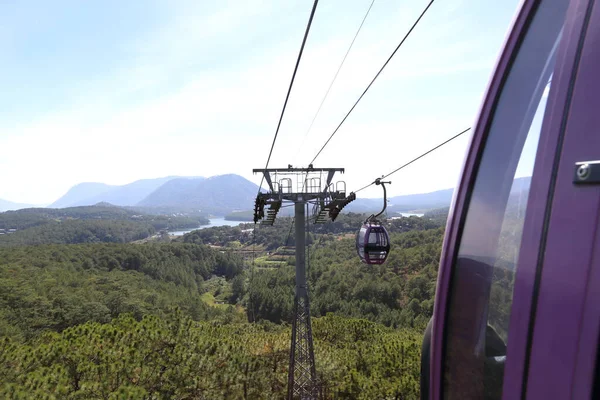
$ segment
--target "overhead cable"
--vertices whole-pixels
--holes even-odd
[[[469,131],[471,129],[470,127],[466,129],[447,140],[431,149],[415,158],[386,175],[382,176],[382,177],[378,179],[384,179],[404,168],[434,151]],[[357,193],[375,184],[375,182],[373,182],[353,192]]]
[[[289,245],[289,240],[291,236],[292,231],[294,227],[295,219],[295,215],[292,219],[290,226],[290,228],[287,237],[285,241],[285,246],[288,247]]]
[[[310,164],[314,164],[315,161],[330,141],[340,128],[345,121],[373,84],[390,61],[406,40],[422,18],[428,10],[435,0],[431,0],[417,19],[406,34],[376,75],[345,116],[319,151],[310,163]]]
[[[305,141],[313,126],[319,114],[321,109],[331,90],[345,62],[345,61],[349,54],[365,22],[375,1],[376,0],[372,0],[372,1],[364,16],[360,25],[354,36],[334,76],[313,118],[310,125],[305,134],[301,144],[298,149],[297,154],[303,146]]]
[[[267,169],[271,158],[274,147],[279,131],[286,108],[297,72],[307,38],[313,19],[318,4],[318,0],[315,0],[313,6],[303,39],[297,59],[293,74],[291,79],[285,100],[278,123],[277,127],[265,166],[265,170]],[[257,195],[260,194],[264,180],[264,174],[263,174]]]

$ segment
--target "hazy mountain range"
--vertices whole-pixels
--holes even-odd
[[[17,203],[1,199],[0,200],[0,212],[2,212],[10,210],[16,210],[26,208],[34,207],[34,205],[29,204]]]
[[[398,196],[388,198],[388,204],[386,210],[388,214],[439,208],[450,206],[454,189],[445,189],[429,193]],[[383,199],[364,199],[358,198],[343,209],[344,211],[355,212],[371,212],[379,210],[383,207]]]
[[[153,179],[138,180],[129,184],[119,186],[100,183],[82,183],[74,186],[63,196],[48,207],[57,208],[91,205],[103,202],[118,206],[138,207],[148,209],[158,209],[170,212],[175,211],[188,212],[193,211],[221,215],[225,215],[233,210],[243,208],[247,209],[252,207],[258,189],[257,185],[238,175],[228,174],[208,178],[202,177],[186,177],[172,176]]]
[[[174,176],[140,180],[124,185],[109,185],[102,183],[81,183],[74,186],[64,195],[47,207],[60,208],[89,205],[105,202],[117,206],[135,207],[158,212],[196,212],[223,216],[235,211],[252,210],[258,189],[257,185],[238,175],[228,174],[206,178],[202,177],[182,177]],[[398,196],[388,198],[387,214],[404,212],[417,211],[448,207],[452,201],[453,189],[446,189],[429,193]],[[344,212],[373,212],[382,209],[382,199],[359,198],[345,207]],[[0,211],[21,209],[32,206],[0,200]],[[512,191],[529,186],[530,177],[516,179]],[[282,214],[288,214],[291,210],[282,210]]]
[[[61,208],[88,205],[92,205],[101,202],[106,202],[114,205],[123,206],[135,206],[141,201],[164,184],[180,177],[162,177],[164,178],[148,179],[139,180],[125,185],[118,186],[101,183],[81,183],[72,187],[67,193],[49,206],[51,208]],[[191,178],[194,179],[205,179],[203,178]]]
[[[180,178],[171,180],[160,187],[136,205],[144,207],[177,207],[185,209],[193,209],[202,208],[213,209],[220,208],[227,211],[252,208],[258,191],[257,185],[238,175],[231,174],[205,178],[194,179]]]

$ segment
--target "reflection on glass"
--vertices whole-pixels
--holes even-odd
[[[517,174],[525,175],[513,180],[501,228],[496,259],[493,270],[488,318],[487,322],[506,344],[507,339],[514,284],[514,278],[519,252],[526,208],[538,141],[541,129],[541,124],[546,108],[547,95],[551,81],[550,79],[535,114],[519,159]]]
[[[445,331],[444,376],[444,399],[501,399],[514,283],[531,180],[551,78],[556,59],[556,51],[562,35],[562,27],[568,4],[567,0],[549,0],[540,4],[508,74],[495,110],[476,175],[453,269]]]

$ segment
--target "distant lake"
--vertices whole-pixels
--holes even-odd
[[[425,215],[421,213],[398,213],[400,214],[404,217],[408,217],[413,216],[422,217]]]
[[[203,225],[196,228],[189,229],[185,230],[175,231],[170,231],[169,234],[176,236],[181,236],[185,234],[195,230],[208,228],[222,226],[231,226],[235,227],[244,222],[238,221],[229,221],[222,218],[209,218],[210,224],[208,225]]]

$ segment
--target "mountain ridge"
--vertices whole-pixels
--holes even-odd
[[[75,185],[63,196],[51,204],[48,208],[61,208],[94,205],[100,203],[108,203],[115,206],[141,209],[160,214],[168,214],[180,212],[207,213],[223,216],[234,210],[247,209],[252,206],[258,189],[257,185],[243,177],[235,174],[224,174],[206,178],[199,176],[169,176],[160,178],[139,180],[120,186],[94,182],[86,182]]]
[[[0,212],[15,210],[34,207],[34,205],[30,204],[21,203],[13,202],[8,200],[0,199]]]
[[[189,178],[179,178],[171,180],[158,188],[137,204],[138,207],[174,207],[186,210],[202,211],[218,215],[225,215],[234,210],[247,209],[252,206],[258,189],[257,185],[239,175],[233,174],[224,174],[201,179]]]
[[[453,188],[443,189],[425,193],[404,195],[389,197],[386,212],[389,214],[416,211],[430,210],[442,208],[450,206],[454,192]],[[383,204],[383,198],[358,198],[343,209],[346,212],[372,212],[381,209]],[[511,195],[528,190],[531,181],[531,177],[520,177],[514,179],[511,191]]]
[[[177,176],[167,176],[158,178],[140,179],[124,185],[109,185],[104,183],[94,182],[85,182],[77,184],[70,188],[67,193],[48,206],[50,208],[60,208],[91,205],[101,202],[105,202],[119,206],[134,206],[143,199],[159,187],[170,180],[180,178]]]
[[[138,180],[126,185],[114,186],[98,183],[83,183],[73,186],[69,192],[54,203],[50,207],[69,202],[78,201],[76,205],[91,205],[104,202],[123,207],[133,207],[159,214],[169,214],[178,212],[211,214],[219,216],[226,216],[235,211],[246,211],[251,210],[258,188],[256,184],[237,174],[224,174],[210,177],[178,176]],[[430,192],[389,197],[386,211],[388,215],[449,207],[455,190],[450,188]],[[345,207],[344,212],[356,212],[361,213],[381,210],[383,198],[358,198]],[[511,194],[529,187],[530,177],[514,179]],[[77,200],[78,191],[88,194],[95,191],[94,195]],[[291,210],[282,210],[281,215],[291,214]]]
[[[73,186],[62,196],[47,207],[50,208],[63,208],[81,205],[87,205],[85,204],[80,204],[84,199],[96,196],[109,191],[114,188],[114,186],[98,182],[82,182]]]

